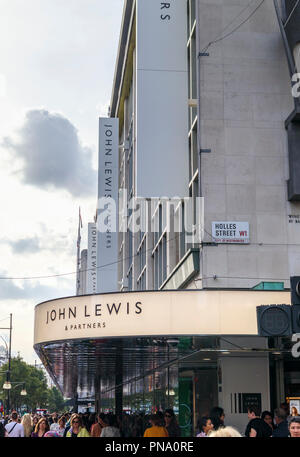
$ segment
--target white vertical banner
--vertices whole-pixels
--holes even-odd
[[[187,5],[185,0],[172,0],[168,2],[163,2],[159,0],[137,0],[137,16],[136,83],[137,87],[136,100],[137,191],[137,197],[181,197],[188,196],[188,181],[189,177],[188,162],[188,80],[187,57]]]
[[[112,292],[118,290],[118,190],[119,184],[118,180],[119,174],[119,120],[116,118],[99,118],[99,158],[98,181],[97,227],[97,268],[97,293]]]
[[[97,234],[97,225],[94,223],[88,223],[88,250],[87,261],[86,284],[86,294],[93,294],[97,293]]]

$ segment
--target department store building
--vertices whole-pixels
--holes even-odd
[[[217,404],[225,409],[226,422],[244,431],[247,421],[247,405],[255,403],[263,410],[273,409],[288,398],[300,398],[299,360],[291,355],[292,337],[259,337],[256,310],[259,305],[290,304],[290,277],[300,273],[300,158],[299,99],[293,97],[291,79],[299,64],[300,48],[300,11],[292,1],[252,3],[247,8],[244,0],[169,0],[125,0],[109,117],[100,120],[99,197],[108,196],[107,182],[113,195],[118,195],[119,229],[115,235],[100,234],[97,241],[97,284],[80,296],[59,299],[37,305],[35,312],[35,349],[55,382],[67,397],[95,403],[95,409],[147,413],[172,406],[178,415],[183,435],[190,436],[195,432],[196,420]],[[144,205],[138,219],[128,202]],[[105,143],[106,162],[101,162],[101,141]],[[102,218],[99,206],[97,223]]]

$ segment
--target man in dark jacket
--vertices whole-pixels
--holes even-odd
[[[277,425],[277,426],[273,432],[272,437],[289,437],[289,431],[288,422],[286,418],[286,412],[281,408],[279,408],[274,411],[274,418]]]

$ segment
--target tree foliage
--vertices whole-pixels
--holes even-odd
[[[65,401],[60,391],[54,386],[52,388],[48,390],[48,407],[49,411],[54,412],[60,413],[64,411]]]
[[[62,396],[56,388],[49,389],[47,385],[47,380],[43,370],[40,369],[26,363],[19,357],[11,358],[10,380],[12,384],[12,389],[10,389],[10,409],[17,409],[24,405],[27,410],[34,410],[37,408],[44,408],[52,410],[62,410],[64,401]],[[7,391],[2,388],[6,378],[5,372],[8,370],[8,363],[1,366],[0,381],[0,398],[4,404],[7,404]],[[28,396],[21,396],[22,384],[24,382]],[[20,383],[19,385],[14,383]]]

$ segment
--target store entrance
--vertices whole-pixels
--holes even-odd
[[[182,436],[186,437],[190,436],[194,436],[198,433],[197,426],[198,419],[204,416],[208,416],[210,411],[213,407],[218,405],[217,366],[205,367],[200,364],[191,370],[180,370],[179,375],[179,422],[182,432]]]

